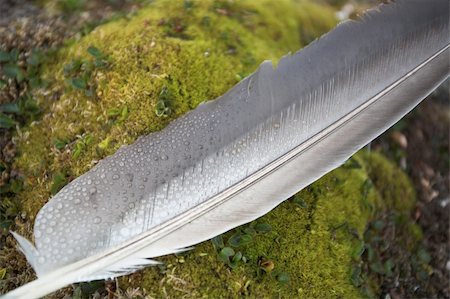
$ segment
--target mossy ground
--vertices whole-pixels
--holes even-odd
[[[46,67],[44,76],[51,86],[36,95],[44,116],[18,135],[16,140],[20,153],[15,166],[22,171],[25,179],[23,190],[17,195],[26,224],[15,228],[29,237],[34,217],[49,197],[67,182],[87,171],[100,159],[112,153],[123,144],[131,143],[139,136],[161,129],[175,118],[205,101],[219,96],[252,71],[265,59],[276,60],[287,53],[296,51],[317,36],[329,30],[335,23],[332,9],[305,1],[157,1],[131,18],[118,20],[99,27],[82,39],[63,48]],[[232,270],[217,258],[217,249],[209,242],[204,242],[185,255],[164,257],[165,266],[150,268],[119,280],[120,288],[139,287],[154,297],[236,297],[247,295],[255,298],[272,297],[361,297],[360,291],[351,281],[352,265],[360,259],[355,253],[362,241],[364,230],[375,211],[390,208],[409,210],[413,202],[412,190],[406,177],[383,159],[374,154],[369,157],[358,156],[345,166],[329,174],[256,222],[271,224],[271,232],[253,235],[253,241],[237,248],[247,259]],[[100,53],[88,53],[89,47],[95,47]],[[105,62],[106,66],[96,67],[97,59]],[[223,236],[226,242],[232,232]]]

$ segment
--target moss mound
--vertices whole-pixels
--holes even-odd
[[[50,85],[43,92],[35,94],[44,113],[41,120],[32,124],[16,138],[20,155],[15,164],[25,174],[24,188],[18,195],[27,224],[17,228],[23,235],[30,235],[33,218],[49,197],[69,181],[85,172],[99,160],[140,136],[162,128],[169,122],[202,102],[219,96],[252,71],[265,59],[277,60],[283,55],[297,50],[335,24],[332,9],[305,1],[156,1],[130,19],[124,18],[99,27],[88,35],[62,49],[43,73]],[[407,210],[412,206],[413,193],[407,178],[377,154],[367,157],[361,154],[320,180],[254,223],[246,225],[215,239],[198,245],[194,250],[183,255],[163,257],[164,266],[150,268],[120,279],[119,286],[123,289],[139,287],[143,293],[159,298],[198,297],[231,298],[247,295],[254,298],[280,297],[360,297],[360,291],[352,282],[352,269],[365,227],[375,211],[390,207]]]

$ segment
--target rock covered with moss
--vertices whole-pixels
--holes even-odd
[[[203,102],[219,96],[255,69],[265,59],[276,60],[287,53],[296,51],[317,36],[329,30],[335,23],[333,12],[327,7],[304,1],[157,1],[130,18],[119,19],[97,28],[93,32],[63,48],[46,68],[43,75],[51,85],[36,96],[44,113],[42,119],[33,123],[15,139],[20,153],[16,165],[25,175],[24,189],[17,196],[28,224],[18,230],[28,236],[36,214],[48,199],[68,182],[91,168],[99,160],[116,151],[121,145],[131,143],[139,136],[161,129],[172,120]],[[375,154],[368,158],[361,155],[306,189],[259,220],[200,245],[185,255],[161,258],[166,263],[120,279],[119,286],[142,289],[142,293],[157,297],[200,297],[231,298],[246,295],[256,298],[279,296],[286,297],[358,297],[361,293],[352,281],[352,267],[357,261],[363,232],[375,211],[389,207],[410,209],[411,201],[401,202],[405,198],[413,198],[411,188],[405,176]],[[398,178],[390,188],[391,182],[373,186],[371,177],[379,180],[387,173]]]

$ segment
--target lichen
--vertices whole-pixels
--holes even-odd
[[[48,93],[37,95],[44,116],[16,137],[20,154],[15,164],[25,175],[24,189],[18,195],[25,216],[31,224],[38,211],[63,182],[69,181],[87,171],[100,159],[116,151],[121,145],[131,143],[139,136],[161,129],[172,120],[203,102],[217,97],[254,70],[265,59],[277,60],[287,53],[296,51],[335,24],[333,12],[328,7],[304,1],[212,1],[157,1],[130,18],[119,19],[101,26],[80,40],[71,42],[57,54],[52,63],[46,66],[44,76],[51,85],[48,89],[58,96],[49,98]],[[217,251],[208,240],[184,255],[163,257],[164,266],[149,268],[119,280],[120,288],[139,287],[156,298],[200,297],[233,298],[248,295],[254,298],[279,297],[361,297],[360,291],[350,282],[353,254],[374,211],[388,208],[409,209],[412,205],[412,192],[407,178],[377,154],[365,155],[361,154],[282,204],[257,222],[271,224],[272,230],[265,234],[257,234],[251,242],[235,249],[243,253],[245,260],[232,270],[217,258]],[[83,93],[83,86],[64,74],[64,67],[78,60],[85,61],[92,60],[88,47],[94,47],[108,57],[108,67],[94,70],[86,77],[95,94]],[[27,226],[23,226],[20,233],[28,235]],[[229,232],[223,237],[226,241],[234,232]],[[261,270],[262,261],[269,266]]]

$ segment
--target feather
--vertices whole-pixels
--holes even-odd
[[[39,297],[75,282],[116,277],[156,263],[152,258],[189,249],[193,245],[260,217],[289,197],[341,164],[359,149],[386,130],[407,113],[449,76],[449,4],[447,0],[410,0],[384,5],[369,11],[358,21],[345,22],[298,53],[282,58],[276,68],[269,62],[264,62],[259,69],[216,100],[204,104],[170,124],[163,130],[138,139],[134,144],[122,147],[113,155],[101,161],[92,169],[66,186],[41,209],[36,218],[34,229],[35,245],[14,233],[22,251],[38,275],[38,279],[7,294],[3,298],[22,298]]]

